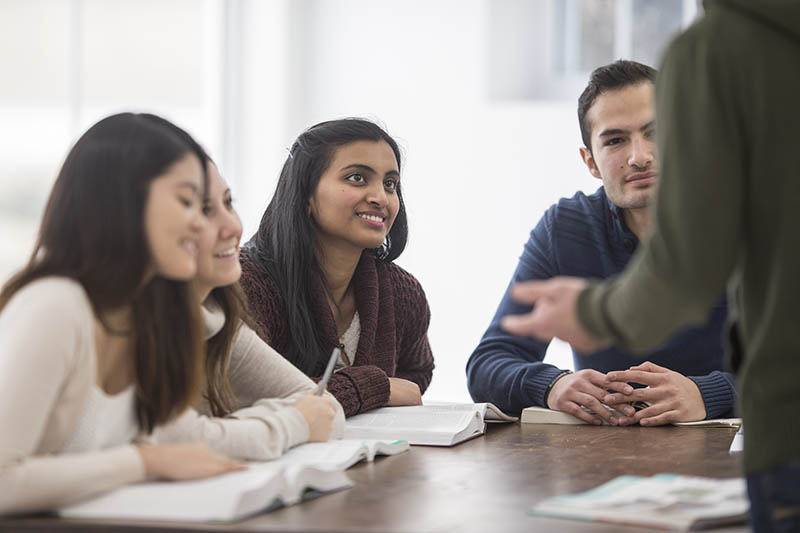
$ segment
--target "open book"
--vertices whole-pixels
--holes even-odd
[[[466,404],[435,402],[420,406],[384,407],[351,417],[346,420],[345,438],[366,438],[390,440],[395,439],[403,439],[414,445],[451,446],[485,433],[486,421],[510,422],[517,421],[516,417],[508,416],[490,403]]]
[[[567,413],[540,407],[533,406],[523,409],[520,419],[521,423],[530,424],[555,424],[578,425],[587,423]],[[692,422],[678,422],[671,424],[676,426],[699,427],[718,427],[733,428],[738,427],[741,423],[741,418],[726,418],[722,419],[711,419]],[[623,416],[610,407],[606,407],[618,416]]]
[[[352,483],[343,470],[363,460],[371,461],[377,455],[392,455],[408,450],[408,443],[403,441],[391,442],[351,440],[340,440],[321,443],[309,443],[295,447],[275,461],[251,464],[247,470],[199,480],[172,482],[165,481],[143,482],[119,488],[98,497],[60,509],[59,514],[64,517],[88,519],[120,519],[207,522],[236,520],[285,505],[291,505],[314,496],[350,487]]]
[[[710,527],[746,522],[749,507],[745,482],[742,478],[716,479],[668,474],[658,474],[651,477],[621,476],[598,487],[583,493],[546,499],[530,509],[530,514],[561,518],[635,525],[657,529],[678,530],[703,529]]]

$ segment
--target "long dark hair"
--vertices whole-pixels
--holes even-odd
[[[324,278],[315,256],[317,245],[316,232],[312,218],[307,215],[308,200],[315,192],[322,175],[331,163],[338,148],[357,141],[385,141],[394,153],[399,171],[401,167],[401,153],[396,141],[376,123],[357,118],[349,118],[319,123],[304,131],[294,143],[281,172],[276,191],[263,216],[259,228],[244,250],[276,284],[285,303],[290,338],[285,354],[296,366],[309,375],[321,375],[325,357],[314,311],[311,289],[314,275]],[[399,209],[392,227],[381,246],[373,251],[377,258],[387,262],[393,261],[402,253],[408,238],[407,216],[401,188],[398,183]]]
[[[234,284],[215,288],[211,292],[209,297],[220,309],[224,313],[225,321],[222,328],[214,336],[207,340],[205,368],[206,372],[206,398],[214,416],[221,417],[230,413],[237,408],[237,400],[229,381],[228,370],[234,337],[243,323],[253,328],[247,309],[246,298],[238,282]]]
[[[205,172],[205,159],[199,145],[178,136],[164,126],[165,120],[154,115],[123,113],[105,118],[87,130],[70,151],[59,173],[48,201],[33,252],[26,266],[6,283],[0,293],[0,311],[18,290],[27,284],[47,276],[65,276],[82,284],[99,321],[107,311],[129,305],[132,311],[131,330],[113,333],[128,335],[133,339],[136,382],[136,413],[140,428],[148,432],[194,403],[202,380],[202,324],[199,308],[188,281],[177,281],[155,276],[148,280],[152,259],[143,220],[152,181],[189,153],[197,156]]]
[[[235,335],[242,323],[250,323],[245,297],[238,282],[231,285],[213,288],[208,298],[221,309],[226,319],[221,329],[205,342],[205,357],[203,365],[205,374],[204,395],[214,416],[223,417],[236,409],[237,401],[229,381],[228,370],[232,346]],[[187,132],[164,119],[163,125],[188,144],[194,144],[206,164],[214,162],[208,154]],[[205,193],[204,204],[208,201],[208,186]]]

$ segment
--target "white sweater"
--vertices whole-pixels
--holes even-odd
[[[96,384],[96,361],[94,335],[94,315],[88,297],[80,284],[70,279],[49,277],[28,284],[15,294],[0,314],[0,514],[50,509],[145,478],[141,456],[129,442],[111,443],[108,449],[58,454],[66,439],[73,433],[77,421],[82,414],[90,391]],[[119,417],[127,416],[130,405],[121,403]]]
[[[0,314],[0,515],[56,508],[145,478],[144,467],[140,456],[131,442],[107,442],[108,449],[59,452],[74,433],[84,412],[90,392],[97,387],[93,309],[81,284],[66,278],[49,277],[28,284],[16,293]],[[316,388],[315,384],[268,346],[250,328],[242,327],[235,338],[230,361],[229,376],[240,408],[227,418],[207,417],[208,406],[204,403],[186,412],[170,424],[157,428],[152,436],[137,439],[155,443],[200,440],[221,453],[249,459],[267,459],[276,457],[290,447],[308,439],[308,427],[300,412],[286,404]],[[219,312],[205,315],[209,335],[217,332],[225,320]],[[342,435],[345,416],[339,405],[334,427],[334,437]],[[120,401],[118,418],[130,417],[130,404]]]
[[[269,460],[278,457],[290,447],[308,441],[309,428],[302,414],[290,405],[300,396],[313,393],[317,388],[316,384],[268,345],[249,327],[242,325],[234,338],[228,371],[231,386],[238,403],[238,409],[224,418],[212,417],[210,407],[206,401],[201,402],[196,409],[191,409],[169,424],[157,428],[149,440],[154,443],[189,441],[202,441],[219,453],[247,460]],[[224,325],[225,315],[218,309],[206,305],[204,312],[207,338],[213,337]],[[344,430],[344,412],[336,401],[337,411],[331,438],[340,438]]]

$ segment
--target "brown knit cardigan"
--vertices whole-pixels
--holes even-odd
[[[342,405],[346,416],[352,415],[386,405],[389,399],[389,377],[402,378],[416,383],[423,394],[431,381],[434,364],[427,333],[430,317],[430,310],[422,287],[414,277],[396,265],[376,259],[372,251],[365,251],[358,264],[352,281],[361,330],[356,354],[352,366],[337,371],[330,379],[328,389]],[[262,330],[260,334],[275,349],[296,365],[287,354],[290,336],[285,310],[285,303],[275,283],[253,259],[243,252],[241,256],[242,272],[241,284],[247,297],[252,317]],[[312,283],[312,294],[317,323],[322,333],[324,354],[328,354],[339,344],[336,323],[328,304],[322,279],[318,277]],[[318,361],[314,369],[307,373],[313,378],[320,378],[328,357],[324,355],[325,360]]]

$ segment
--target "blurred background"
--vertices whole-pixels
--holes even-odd
[[[418,277],[427,294],[432,312],[429,335],[437,367],[425,400],[468,401],[464,364],[492,318],[529,233],[547,207],[562,197],[595,190],[601,183],[590,176],[580,160],[576,103],[592,69],[622,57],[657,66],[668,41],[699,14],[694,0],[0,0],[0,278],[4,280],[28,259],[50,187],[71,144],[92,122],[118,111],[146,111],[161,114],[187,129],[207,148],[231,186],[248,240],[258,225],[292,141],[306,127],[331,118],[358,116],[377,120],[399,141],[404,153],[403,184],[410,225],[410,242],[397,263]],[[549,348],[547,360],[565,368],[573,367],[569,347],[557,342]]]

